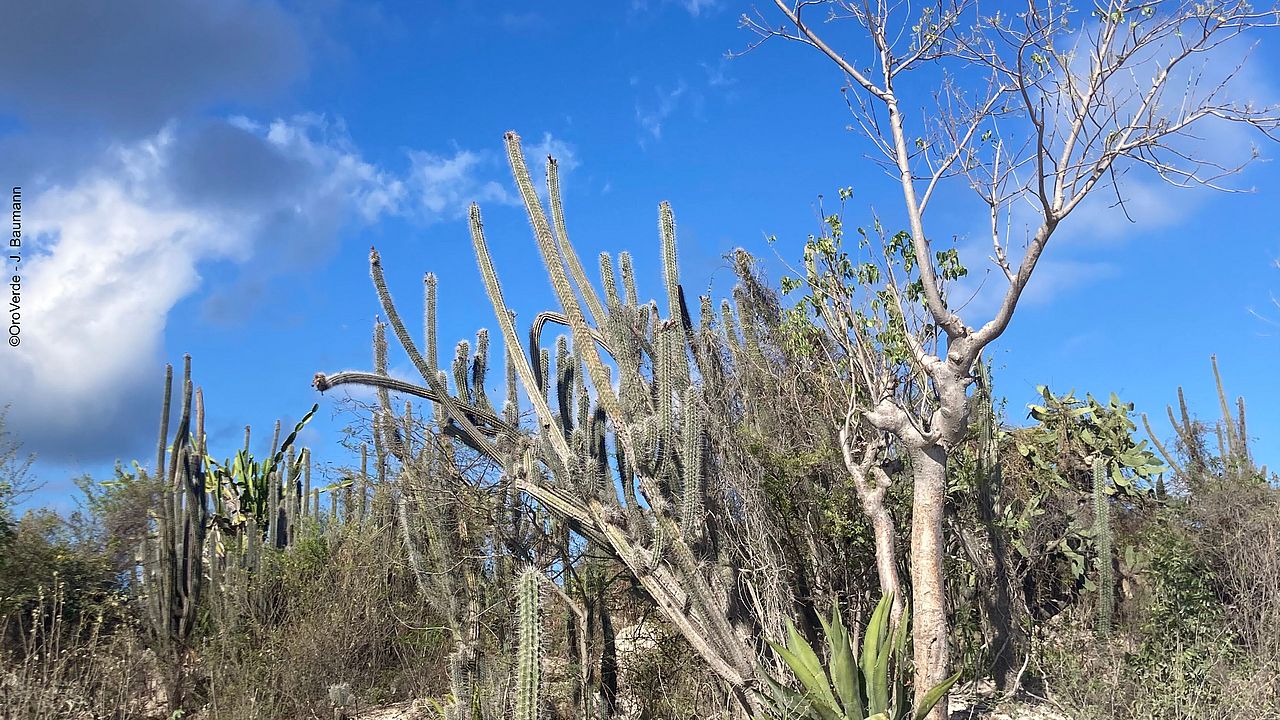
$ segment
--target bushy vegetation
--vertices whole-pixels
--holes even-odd
[[[207,445],[203,397],[187,357],[178,382],[167,369],[156,453],[107,479],[80,479],[84,505],[70,516],[37,509],[16,517],[13,501],[31,486],[21,449],[0,439],[0,719],[352,718],[404,700],[401,716],[467,720],[686,719],[942,720],[952,708],[974,718],[997,709],[1039,717],[1266,718],[1280,716],[1280,486],[1254,459],[1243,398],[1231,403],[1213,363],[1221,405],[1207,422],[1179,400],[1161,431],[1118,396],[1041,388],[1037,397],[1003,399],[986,350],[1004,334],[1048,240],[1091,191],[1137,164],[1179,184],[1218,183],[1221,168],[1178,149],[1204,117],[1276,129],[1270,112],[1222,101],[1218,91],[1162,103],[1184,62],[1270,21],[1241,3],[1113,3],[1084,19],[1053,2],[1012,17],[964,3],[946,11],[832,1],[833,17],[860,23],[877,73],[845,59],[802,17],[815,2],[777,2],[784,25],[744,20],[756,33],[812,46],[839,67],[859,103],[849,105],[902,186],[905,230],[849,218],[850,187],[799,250],[799,274],[772,284],[746,250],[727,256],[734,284],[727,298],[688,295],[680,274],[674,209],[658,206],[660,277],[639,279],[629,252],[584,262],[568,235],[555,159],[547,158],[545,185],[534,183],[517,134],[506,134],[507,157],[556,301],[531,313],[508,292],[478,206],[470,206],[469,232],[495,322],[442,355],[437,320],[440,277],[424,276],[421,337],[387,282],[383,262],[417,262],[370,252],[369,271],[383,319],[372,327],[370,369],[315,374],[317,391],[360,385],[377,396],[351,429],[350,468],[320,479],[298,437],[319,403],[285,436],[277,423],[267,455]],[[959,178],[990,213],[995,264],[1007,281],[991,319],[972,326],[948,295],[969,274],[955,247],[934,246],[925,211],[936,185]],[[904,119],[895,78],[923,67],[943,68],[939,123],[914,132]],[[1015,206],[1033,209],[1022,257],[1011,259],[1003,222]],[[393,353],[421,376],[413,382],[390,376]],[[1115,79],[1152,73],[1130,90]],[[640,295],[644,279],[660,289],[655,300]],[[1164,67],[1149,56],[1178,47]],[[950,73],[978,71],[967,86]]]
[[[905,607],[882,593],[876,538],[846,464],[831,413],[843,412],[839,364],[820,351],[823,331],[787,310],[744,251],[729,257],[738,285],[718,311],[707,297],[695,325],[677,277],[673,219],[662,208],[668,318],[638,298],[630,259],[603,259],[605,297],[595,298],[607,336],[586,329],[583,308],[539,320],[569,326],[554,350],[508,345],[540,363],[527,366],[508,354],[506,400],[487,393],[488,335],[459,345],[449,374],[439,367],[434,348],[436,279],[428,277],[425,353],[407,338],[374,256],[374,282],[399,340],[436,382],[418,387],[388,377],[386,327],[374,327],[373,372],[318,376],[317,386],[366,383],[380,392],[352,467],[323,487],[313,486],[308,451],[277,429],[268,462],[256,462],[246,449],[222,463],[204,447],[202,398],[185,371],[176,433],[168,400],[154,469],[120,467],[109,481],[81,480],[82,508],[67,516],[39,509],[4,516],[0,603],[5,619],[0,708],[5,718],[159,718],[180,710],[213,718],[355,717],[374,706],[416,698],[425,717],[758,717],[907,716],[913,693]],[[1223,401],[1218,421],[1201,421],[1182,402],[1164,441],[1139,440],[1133,405],[1042,388],[1023,423],[1007,418],[985,367],[972,397],[973,423],[948,466],[946,567],[959,698],[993,683],[978,705],[1037,704],[1066,716],[1136,718],[1269,717],[1279,713],[1280,489],[1252,460],[1243,404]],[[605,415],[575,332],[606,352],[632,341],[630,352],[599,366],[634,415],[629,438]],[[888,511],[910,522],[909,457],[881,465]],[[549,413],[550,428],[517,388],[526,371]],[[24,486],[26,463],[9,447],[5,488]],[[573,258],[557,216],[549,251]],[[435,409],[393,406],[393,394],[426,399]],[[893,542],[910,546],[902,524]]]

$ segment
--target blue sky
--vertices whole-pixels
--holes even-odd
[[[502,157],[502,132],[519,131],[532,157],[550,151],[561,158],[569,231],[584,257],[630,249],[648,295],[657,294],[656,206],[663,199],[675,206],[685,288],[723,295],[731,279],[723,255],[739,245],[762,257],[775,280],[815,226],[817,196],[853,186],[852,212],[894,221],[899,196],[852,131],[836,70],[807,48],[774,41],[732,60],[755,39],[737,23],[750,4],[719,0],[536,4],[493,2],[382,3],[117,2],[107,10],[67,0],[25,4],[5,1],[0,12],[15,32],[0,82],[0,186],[23,185],[26,202],[23,346],[0,351],[0,404],[9,404],[8,426],[38,458],[35,470],[47,486],[34,501],[66,505],[70,478],[86,472],[105,478],[113,462],[152,456],[163,364],[193,354],[196,380],[205,390],[214,455],[233,453],[246,423],[265,441],[274,418],[292,422],[318,400],[322,409],[302,438],[325,464],[350,461],[335,444],[356,415],[342,407],[340,390],[321,397],[308,384],[314,372],[370,367],[370,326],[379,308],[366,272],[369,246],[378,246],[403,314],[417,327],[423,272],[440,275],[442,356],[493,319],[474,264],[463,214],[472,199],[481,202],[500,271],[523,318],[553,301]],[[1245,395],[1260,456],[1279,465],[1280,407],[1272,368],[1280,354],[1280,279],[1274,163],[1256,163],[1234,184],[1257,191],[1235,195],[1169,188],[1137,175],[1127,180],[1135,224],[1103,202],[1082,208],[1054,240],[1012,327],[995,349],[998,387],[1016,420],[1039,384],[1103,395],[1115,391],[1158,419],[1180,383],[1202,415],[1216,408],[1208,357],[1217,353],[1231,395]],[[932,222],[936,232],[964,244],[984,230],[979,209],[960,191],[944,194]],[[1264,72],[1277,39],[1265,38],[1238,90],[1261,103],[1280,99]],[[1206,141],[1222,152],[1248,148],[1237,134],[1208,127]],[[906,104],[926,113],[932,98],[920,90]],[[408,361],[393,352],[393,371],[409,375]],[[988,264],[979,254],[966,261],[981,276]],[[1264,161],[1280,149],[1262,144]]]

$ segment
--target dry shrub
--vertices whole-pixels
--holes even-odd
[[[1253,660],[1280,662],[1280,489],[1262,482],[1221,480],[1208,483],[1197,491],[1187,510],[1192,526],[1199,530],[1191,536],[1197,552],[1211,567],[1220,587],[1230,628]]]
[[[162,713],[163,695],[151,679],[156,677],[154,657],[144,649],[133,624],[114,622],[108,615],[122,608],[108,605],[93,615],[80,615],[76,621],[67,621],[65,587],[58,582],[50,594],[41,593],[31,612],[0,618],[6,637],[21,638],[17,645],[0,648],[0,720],[145,720]]]
[[[400,553],[400,545],[390,525],[369,522],[329,530],[317,528],[286,551],[273,554],[244,597],[220,610],[212,632],[200,652],[206,677],[205,700],[213,717],[227,720],[327,716],[330,712],[329,688],[347,682],[357,708],[438,693],[447,672],[444,664],[446,631],[422,601]]]
[[[1044,631],[1051,641],[1043,644],[1038,660],[1057,701],[1071,713],[1137,720],[1219,718],[1254,720],[1280,717],[1280,489],[1251,477],[1203,477],[1186,495],[1175,500],[1162,520],[1144,533],[1152,562],[1143,574],[1144,601],[1112,643],[1102,642],[1088,630],[1088,617],[1064,617]]]

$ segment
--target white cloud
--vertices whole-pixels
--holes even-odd
[[[949,304],[972,326],[980,326],[992,318],[1002,302],[1009,287],[1007,279],[990,259],[992,247],[976,242],[963,242],[958,248],[962,262],[969,268],[969,275],[952,285],[948,291]],[[1048,253],[1037,262],[1036,270],[1020,298],[1019,307],[1045,305],[1062,300],[1077,289],[1115,276],[1119,270],[1113,263],[1104,259],[1067,259]]]
[[[688,88],[682,79],[673,90],[667,91],[658,88],[656,92],[657,100],[653,105],[645,105],[637,104],[636,116],[642,130],[654,140],[661,140],[664,122],[673,114],[679,105],[680,99],[686,92]],[[644,145],[645,141],[643,137],[640,144]]]
[[[470,202],[512,204],[518,201],[505,186],[493,180],[482,180],[481,173],[491,164],[484,155],[468,150],[458,150],[450,157],[439,155],[424,151],[410,151],[412,167],[408,184],[415,196],[424,220],[430,222],[464,217]]]
[[[719,8],[721,0],[660,0],[660,5],[669,2],[678,5],[693,17],[699,17],[705,13],[710,14]],[[648,11],[650,7],[650,0],[632,0],[631,6],[633,11],[642,12]]]
[[[556,158],[558,165],[560,186],[563,193],[568,184],[568,178],[580,165],[573,147],[567,143],[554,137],[550,132],[544,134],[540,142],[525,146],[526,159],[529,164],[535,187],[539,195],[545,201],[548,195],[545,171],[545,164],[548,156]]]
[[[581,165],[572,146],[548,132],[543,135],[542,140],[537,143],[526,146],[526,156],[531,161],[544,162],[547,156],[552,156],[557,160],[562,177]]]
[[[1231,202],[1221,192],[1191,182],[1191,187],[1177,187],[1137,160],[1121,159],[1109,173],[1056,229],[1021,300],[1030,305],[1058,301],[1073,290],[1116,275],[1117,269],[1107,257],[1117,244],[1134,241],[1155,242],[1215,202]],[[1182,66],[1168,82],[1166,96],[1157,104],[1158,112],[1174,117],[1204,101],[1207,92],[1229,78],[1224,97],[1262,107],[1277,94],[1255,62],[1236,70],[1245,49],[1240,41]],[[1214,166],[1233,167],[1253,157],[1257,132],[1245,125],[1207,116],[1182,135],[1166,139],[1160,156],[1175,159],[1185,169],[1200,161],[1210,175]],[[991,260],[990,232],[983,217],[982,227],[960,243],[960,254],[972,273],[951,292],[952,304],[968,303],[961,315],[972,324],[981,324],[991,317],[1009,285]],[[1133,65],[1132,72],[1118,74],[1107,88],[1121,125],[1149,89],[1153,72],[1180,46],[1172,41],[1155,47]],[[1041,224],[1042,216],[1038,201],[1029,190],[1004,218],[1003,231],[1008,240],[1009,263],[1016,269],[1024,256],[1025,242]],[[1246,189],[1245,177],[1229,177],[1219,181],[1222,186]],[[1068,119],[1064,113],[1049,115],[1060,136]],[[1087,72],[1088,55],[1076,54],[1076,73]],[[1093,132],[1107,133],[1106,126]]]
[[[313,193],[328,196],[341,196],[351,203],[363,221],[370,223],[385,215],[399,212],[406,194],[405,182],[361,159],[351,142],[342,123],[329,124],[322,117],[314,115],[301,115],[288,120],[275,120],[266,132],[266,139],[287,155],[304,160],[313,167],[322,170],[321,181],[312,188]]]
[[[701,63],[702,67],[707,74],[707,84],[711,87],[727,87],[736,84],[736,79],[730,75],[728,68],[729,59],[722,57],[715,64],[705,63]]]
[[[24,331],[20,348],[0,355],[0,370],[12,408],[10,419],[30,450],[56,458],[76,453],[80,460],[108,456],[153,430],[136,422],[154,411],[157,362],[170,309],[200,286],[200,264],[220,259],[242,262],[260,253],[276,251],[279,242],[300,244],[305,236],[322,245],[333,242],[346,221],[368,223],[399,206],[403,184],[358,158],[341,131],[306,116],[261,127],[243,119],[191,131],[172,124],[150,138],[115,147],[68,182],[44,188],[27,188],[22,266]],[[259,196],[241,192],[238,185],[260,172],[292,183],[278,192]],[[315,218],[335,221],[333,227],[319,228]],[[219,157],[236,167],[222,167],[213,162]],[[311,237],[316,229],[326,229],[328,236]],[[211,138],[223,145],[203,148]]]
[[[717,8],[719,4],[719,0],[681,0],[681,4],[689,13],[695,17],[699,17],[702,13],[712,11]]]

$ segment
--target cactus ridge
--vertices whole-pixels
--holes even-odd
[[[538,720],[540,713],[540,701],[539,696],[541,677],[542,642],[541,621],[541,574],[533,568],[527,568],[520,575],[517,581],[516,596],[518,641],[516,679],[516,693],[514,715],[514,720]]]

